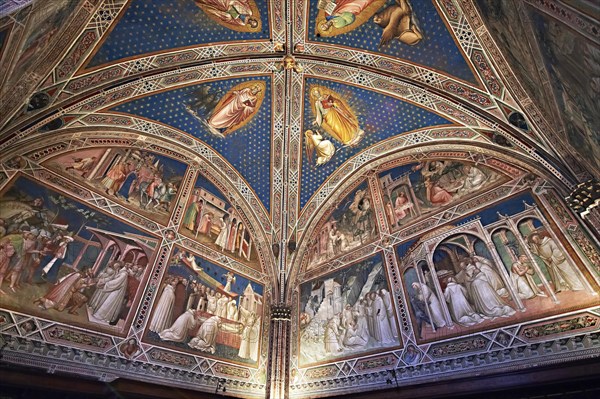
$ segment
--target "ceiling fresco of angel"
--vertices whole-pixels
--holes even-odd
[[[218,137],[223,138],[232,133],[236,130],[246,125],[259,110],[263,100],[266,87],[264,81],[249,81],[237,85],[231,89],[225,94],[214,104],[216,98],[216,94],[210,90],[210,86],[202,86],[194,95],[193,102],[187,105],[186,109],[194,116],[213,134]],[[203,111],[207,114],[203,118],[200,113]]]
[[[307,31],[309,41],[330,43],[336,45],[352,47],[401,58],[445,72],[467,81],[476,82],[474,75],[456,43],[447,30],[434,3],[429,0],[418,1],[399,0],[311,0],[309,7],[309,25]]]
[[[0,218],[3,232],[0,236],[0,305],[5,308],[99,331],[123,334],[131,320],[154,260],[154,253],[158,240],[116,219],[25,177],[18,177],[0,197]]]
[[[414,105],[384,95],[336,82],[310,78],[306,80],[304,99],[304,143],[305,155],[302,169],[301,206],[305,204],[310,197],[332,172],[345,161],[362,150],[380,141],[393,136],[427,126],[450,125],[451,121]],[[401,124],[396,118],[401,115]]]
[[[129,57],[165,50],[210,43],[269,38],[267,1],[243,0],[228,1],[224,0],[175,0],[167,2],[160,0],[132,0],[114,28],[88,63],[87,68],[93,67]],[[164,30],[168,26],[168,35]]]
[[[265,178],[265,171],[270,170],[271,150],[271,87],[269,78],[259,77],[215,81],[199,85],[191,86],[151,95],[116,106],[111,110],[135,115],[167,124],[190,134],[200,139],[225,157],[251,186],[268,210],[270,205],[270,179]]]

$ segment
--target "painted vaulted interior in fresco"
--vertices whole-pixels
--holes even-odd
[[[481,374],[598,356],[600,349],[600,229],[598,179],[600,175],[600,28],[586,2],[491,0],[11,0],[0,6],[0,331],[4,361],[111,380],[129,378],[209,392],[224,378],[228,395],[243,397],[316,397],[386,389],[391,369],[401,385],[418,384],[472,372]]]

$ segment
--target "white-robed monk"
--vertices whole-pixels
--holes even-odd
[[[179,316],[170,328],[166,329],[159,333],[160,338],[163,340],[177,342],[183,342],[187,339],[189,330],[193,329],[197,324],[196,313],[194,309],[188,309],[186,312]]]

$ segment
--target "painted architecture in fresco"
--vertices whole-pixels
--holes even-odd
[[[563,236],[551,230],[548,221],[530,194],[524,194],[478,212],[474,217],[443,227],[424,236],[405,253],[400,253],[404,285],[410,304],[416,335],[420,340],[427,341],[506,324],[513,324],[526,319],[542,317],[559,308],[566,311],[588,306],[598,301],[598,288],[580,260],[569,258],[570,246]]]
[[[5,362],[105,378],[131,378],[212,393],[224,378],[229,395],[240,397],[318,397],[389,388],[385,381],[394,369],[401,384],[425,384],[468,373],[485,374],[598,357],[600,272],[599,229],[593,213],[584,222],[564,200],[576,186],[597,176],[598,75],[594,23],[572,11],[584,2],[493,0],[260,0],[38,0],[9,2],[15,11],[0,20],[0,337]]]
[[[487,167],[480,165],[449,160],[433,160],[399,167],[380,174],[380,185],[384,202],[385,212],[389,226],[393,230],[406,225],[412,220],[433,211],[455,203],[462,198],[484,191],[494,184],[504,180],[499,173]]]
[[[147,340],[190,352],[206,354],[219,358],[249,364],[256,364],[259,354],[261,323],[263,316],[263,289],[261,285],[183,250],[177,249],[171,257],[168,271],[158,292],[159,294],[148,327]]]
[[[374,256],[335,273],[302,284],[300,288],[301,298],[299,321],[300,325],[299,340],[300,363],[304,365],[337,359],[343,357],[354,356],[380,348],[388,348],[400,345],[399,336],[392,296],[387,281],[385,269],[380,256]]]
[[[308,255],[308,267],[312,268],[319,264],[355,249],[373,240],[377,234],[377,229],[371,195],[366,182],[360,185],[350,194],[340,201],[338,207],[318,226],[320,226],[310,238],[310,247]]]
[[[124,148],[104,148],[83,150],[63,155],[52,160],[47,163],[50,168],[60,171],[76,180],[105,194],[110,198],[151,218],[163,221],[167,220],[175,201],[180,183],[188,167],[183,163],[164,156],[149,152]]]
[[[115,219],[30,180],[20,176],[0,198],[0,220],[2,224],[0,239],[0,304],[4,307],[54,320],[78,325],[95,330],[110,331],[120,334],[126,331],[126,326],[131,320],[131,311],[135,307],[152,261],[157,240]]]
[[[182,221],[181,233],[211,247],[238,259],[257,263],[257,256],[256,251],[253,247],[253,238],[240,215],[231,205],[217,188],[201,175],[197,180],[193,193],[187,203]]]

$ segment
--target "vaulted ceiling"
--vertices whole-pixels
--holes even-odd
[[[575,358],[598,351],[598,342],[587,335],[599,329],[597,232],[568,210],[563,199],[580,183],[600,176],[598,8],[586,2],[461,0],[409,1],[373,0],[236,0],[96,0],[12,1],[0,8],[1,111],[0,154],[4,229],[19,251],[28,231],[59,241],[69,233],[68,253],[53,282],[58,286],[73,272],[91,269],[95,283],[79,291],[85,300],[76,316],[53,304],[30,305],[33,298],[53,298],[51,281],[15,287],[15,278],[28,279],[14,264],[7,264],[0,302],[0,334],[10,341],[8,361],[21,363],[30,355],[38,367],[55,367],[107,379],[126,377],[212,391],[219,378],[227,378],[229,395],[263,396],[269,385],[269,356],[285,356],[269,345],[269,306],[282,303],[292,309],[288,386],[281,389],[299,397],[383,388],[392,368],[409,384],[436,378],[520,364],[555,360],[560,348],[544,354],[537,346],[550,325],[570,322],[575,327],[548,334],[547,341],[582,334],[565,352]],[[458,263],[473,254],[493,259],[513,313],[485,316],[485,322],[456,320],[444,299],[449,275],[459,277]],[[129,292],[120,313],[104,319],[97,299],[104,286],[97,281],[115,259],[141,267],[130,272]],[[528,246],[534,233],[544,234],[561,245],[580,282],[561,294],[546,260]],[[344,319],[343,306],[355,309],[370,296],[387,300],[388,341],[369,324],[364,342],[347,332],[358,325]],[[202,286],[212,288],[235,303],[214,346],[193,341],[211,323]],[[524,299],[511,266],[522,254],[538,265],[536,283],[548,298]],[[190,307],[200,312],[186,321],[184,338],[166,338],[164,332]],[[183,298],[175,291],[168,317],[162,318],[169,284],[176,286],[186,280]],[[430,289],[438,303],[419,316],[417,300]],[[256,324],[241,313],[252,306]],[[34,212],[45,214],[32,222]],[[331,344],[332,333],[341,346]]]

